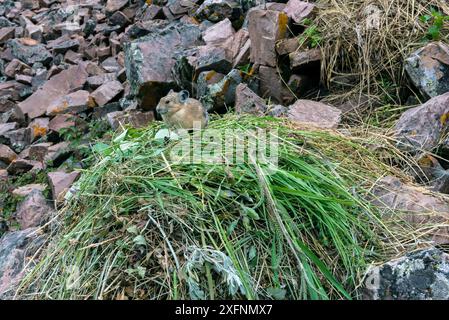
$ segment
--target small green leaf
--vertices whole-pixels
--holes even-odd
[[[127,232],[132,233],[130,234],[138,235],[139,233],[137,228],[134,224],[132,227],[131,225],[128,229],[127,227]]]
[[[147,244],[146,240],[145,239],[142,235],[140,235],[136,236],[133,240],[133,242],[137,245],[141,245],[146,246]]]

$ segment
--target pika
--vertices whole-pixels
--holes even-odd
[[[199,127],[204,128],[207,126],[209,119],[208,113],[203,106],[200,101],[189,97],[188,91],[184,90],[178,93],[171,90],[168,94],[160,100],[155,110],[161,115],[163,120],[168,127],[188,130]]]

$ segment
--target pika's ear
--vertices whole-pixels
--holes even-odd
[[[185,103],[189,98],[189,92],[187,90],[184,90],[180,91],[178,95],[179,99],[180,104],[181,103]]]
[[[174,93],[174,90],[173,89],[169,89],[171,90],[167,93],[169,94]]]

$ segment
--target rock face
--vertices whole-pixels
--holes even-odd
[[[427,225],[432,228],[429,233],[430,240],[436,243],[447,243],[449,240],[449,227],[445,226],[449,223],[449,203],[443,199],[437,197],[428,193],[425,189],[411,186],[404,184],[398,179],[392,176],[387,176],[379,181],[372,190],[373,197],[371,203],[381,209],[384,214],[388,216],[392,214],[401,214],[405,221],[413,225],[422,227],[424,229]]]
[[[398,140],[398,146],[402,149],[415,152],[424,151],[431,151],[436,147],[448,128],[449,112],[449,92],[433,98],[422,105],[408,110],[403,113],[397,123],[395,129],[396,137]]]
[[[125,64],[127,72],[127,77],[130,83],[131,89],[131,93],[140,99],[142,108],[146,110],[153,110],[161,98],[167,94],[169,90],[175,88],[174,80],[171,71],[175,63],[175,51],[181,51],[201,44],[201,31],[197,25],[181,22],[177,22],[161,29],[156,29],[146,36],[125,45]]]
[[[414,85],[426,96],[431,98],[449,92],[449,47],[443,43],[439,42],[437,43],[431,43],[413,53],[405,62],[405,69]]]
[[[31,256],[41,247],[44,238],[33,228],[8,233],[1,238],[0,239],[0,299],[11,299],[14,295],[14,289],[15,287],[23,276],[23,273],[26,262],[26,258]]]
[[[363,298],[373,300],[449,300],[449,255],[441,250],[434,248],[430,248],[408,254],[396,260],[389,261],[379,267],[371,268],[368,273],[366,279]]]
[[[341,120],[341,111],[334,107],[318,102],[307,100],[298,100],[293,104],[288,109],[287,117],[292,120],[299,123],[321,128],[326,129],[332,129],[337,128]]]

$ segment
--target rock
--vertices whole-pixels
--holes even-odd
[[[242,13],[242,9],[240,5],[237,1],[229,0],[205,0],[200,6],[197,10],[194,15],[196,19],[202,20],[206,19],[213,22],[217,22],[223,20],[227,18],[232,21],[236,21],[240,19]]]
[[[432,98],[443,94],[449,91],[449,47],[445,44],[441,42],[436,43],[431,43],[411,54],[411,56],[405,60],[405,68],[413,84],[426,96]]]
[[[14,195],[20,197],[25,197],[27,196],[34,191],[38,191],[42,192],[48,187],[44,184],[40,183],[33,183],[31,184],[27,184],[27,185],[16,188],[11,192]]]
[[[56,116],[50,121],[49,126],[49,130],[52,131],[58,132],[62,129],[71,127],[75,126],[74,116],[69,114],[62,114]]]
[[[424,231],[427,224],[430,230],[429,237],[436,243],[447,243],[449,239],[449,227],[446,227],[449,221],[449,203],[446,201],[428,193],[425,189],[407,185],[403,183],[397,178],[391,176],[387,176],[379,181],[373,188],[371,192],[373,196],[370,200],[371,203],[381,209],[384,215],[396,215],[400,214],[406,222],[419,227]]]
[[[210,71],[201,72],[198,76],[197,83],[197,97],[198,99],[202,96],[206,95],[209,86],[219,83],[225,76],[225,75],[212,70]]]
[[[440,140],[447,132],[449,116],[449,92],[433,98],[422,105],[408,110],[402,114],[395,127],[395,135],[398,142],[398,147],[403,150],[413,152],[426,151],[430,151],[437,147]]]
[[[49,129],[49,118],[36,118],[31,121],[31,122],[28,127],[32,130],[32,140],[36,140],[37,138],[45,136],[48,133]]]
[[[42,143],[40,143],[34,144],[30,146],[22,152],[19,156],[23,159],[28,159],[43,162],[48,152],[48,148],[52,146],[52,143],[46,142]]]
[[[432,247],[425,249],[410,253],[404,256],[369,269],[366,278],[363,299],[376,300],[449,300],[449,255],[443,251]]]
[[[197,47],[192,49],[184,50],[181,52],[176,54],[175,59],[175,63],[172,69],[172,76],[177,86],[186,90],[187,90],[193,94],[196,90],[196,84],[194,80],[196,76],[195,71],[197,63],[197,57],[198,51]]]
[[[249,34],[246,29],[242,28],[235,34],[233,38],[226,43],[230,48],[231,53],[233,62],[233,69],[237,66],[245,65],[249,62],[250,54],[251,42],[249,38]]]
[[[443,167],[436,158],[429,154],[425,154],[418,159],[417,163],[419,167],[414,170],[415,175],[417,180],[421,183],[429,186],[432,191],[437,192],[448,194],[449,192],[449,171],[444,169]]]
[[[47,152],[44,156],[43,160],[46,164],[50,166],[57,167],[63,163],[71,155],[72,151],[72,150],[68,141],[63,141],[59,143],[58,143],[47,148]]]
[[[0,29],[0,44],[3,44],[14,37],[15,33],[15,27],[3,27],[1,28]]]
[[[40,226],[48,218],[52,211],[52,209],[49,205],[47,201],[40,190],[34,190],[26,196],[26,197],[18,206],[15,216],[20,225],[21,229],[25,229]]]
[[[99,106],[103,106],[108,103],[110,102],[120,94],[124,89],[122,85],[119,81],[109,81],[102,85],[94,91],[91,95],[93,99]]]
[[[34,228],[11,232],[4,235],[0,240],[0,299],[11,299],[14,295],[16,286],[22,278],[24,274],[24,268],[27,263],[26,258],[31,256],[43,245],[44,237]]]
[[[78,177],[79,177],[80,173],[76,172],[67,173],[62,171],[52,172],[48,173],[48,177],[51,188],[54,201],[58,202],[62,201],[66,193]]]
[[[2,144],[0,144],[0,161],[4,162],[4,163],[8,164],[15,160],[17,158],[17,154],[7,146]]]
[[[0,181],[6,181],[8,178],[8,174],[7,170],[3,169],[0,169]]]
[[[308,100],[297,100],[294,104],[288,107],[287,117],[292,120],[299,123],[309,125],[320,128],[325,129],[333,129],[337,128],[341,120],[341,111],[336,108],[319,102]]]
[[[285,38],[287,39],[282,39],[277,42],[276,45],[276,51],[278,55],[285,55],[294,52],[299,49],[300,45],[300,41],[296,38]]]
[[[107,119],[109,123],[113,130],[119,129],[120,127],[129,126],[136,128],[140,128],[145,127],[154,120],[154,112],[142,112],[134,110],[128,111],[120,111],[112,112],[107,114]]]
[[[101,74],[93,76],[87,78],[87,83],[91,89],[96,89],[105,83],[117,80],[117,77],[115,73],[103,73],[105,74]]]
[[[268,108],[264,100],[255,93],[245,84],[241,83],[236,87],[235,110],[237,114],[247,113],[255,115],[264,116]]]
[[[10,142],[9,137],[8,139],[7,134],[14,130],[18,127],[18,123],[14,122],[8,122],[10,123],[0,124],[0,143],[4,143],[9,144]]]
[[[235,33],[234,29],[233,29],[231,21],[227,18],[210,27],[203,33],[203,39],[207,45],[215,46],[219,46],[224,44],[228,40],[233,38]]]
[[[305,18],[309,18],[314,9],[315,5],[313,3],[309,3],[304,1],[296,0],[289,0],[283,10],[288,16],[290,18],[296,23],[301,23]]]
[[[286,37],[288,21],[288,17],[285,13],[269,10],[253,9],[247,14],[249,35],[251,42],[251,48],[250,59],[253,63],[272,67],[276,67],[277,63],[276,48],[276,42]]]
[[[266,66],[260,66],[258,76],[260,80],[260,92],[262,97],[271,97],[271,100],[277,103],[286,105],[292,103],[295,99],[295,98],[285,85],[277,68],[270,67]]]
[[[290,66],[292,69],[300,67],[308,64],[312,62],[318,62],[322,59],[321,53],[321,49],[317,48],[313,48],[315,49],[310,49],[306,51],[296,51],[289,54],[290,64]]]
[[[95,107],[95,102],[93,98],[89,92],[84,90],[79,90],[54,100],[48,107],[46,113],[47,115],[52,116],[64,113],[77,114],[93,108]]]
[[[137,97],[141,100],[141,107],[145,110],[151,110],[155,108],[161,97],[165,96],[169,90],[175,87],[174,80],[171,71],[175,62],[174,56],[177,51],[194,47],[201,44],[201,31],[197,25],[190,24],[179,22],[175,22],[163,28],[153,30],[146,36],[134,41],[125,44],[124,48],[125,54],[125,65],[127,72],[127,78],[130,83],[131,90],[131,94]]]
[[[196,74],[206,71],[213,70],[217,72],[227,74],[232,68],[232,58],[229,52],[225,48],[212,46],[200,46],[198,54],[197,63]]]
[[[267,110],[266,114],[273,117],[284,117],[287,115],[288,109],[287,107],[280,105],[269,105]]]
[[[217,83],[208,86],[205,94],[199,98],[200,101],[206,109],[208,111],[217,111],[229,108],[235,103],[236,92],[236,88],[242,81],[242,76],[240,70],[234,69],[225,76],[222,80]]]
[[[62,97],[74,91],[81,89],[86,81],[88,75],[85,69],[82,65],[77,65],[60,72],[49,80],[31,96],[24,101],[18,104],[18,106],[24,114],[26,114],[32,119],[44,115],[47,111],[47,107]]]
[[[3,135],[7,141],[8,141],[11,148],[17,152],[21,152],[24,148],[31,144],[34,138],[33,131],[31,128],[20,128],[20,129],[9,131]],[[1,133],[0,135],[0,142],[1,140]]]
[[[128,0],[108,0],[106,4],[106,13],[110,13],[110,14],[123,9],[128,3]]]
[[[45,46],[41,44],[34,40],[27,38],[23,38],[21,39],[13,39],[8,41],[8,46],[11,50],[12,55],[16,58],[29,65],[32,65],[39,62],[45,65],[49,65],[53,58],[50,52],[46,50]]]
[[[17,159],[10,163],[10,164],[7,168],[8,173],[11,175],[17,175],[25,173],[32,171],[35,172],[39,171],[43,169],[43,165],[39,162],[38,161],[21,159]]]

